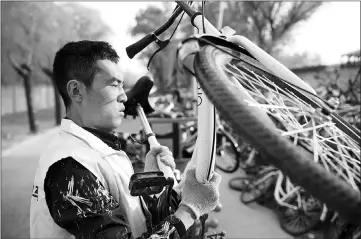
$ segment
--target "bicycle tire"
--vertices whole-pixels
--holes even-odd
[[[251,190],[244,190],[241,194],[240,198],[242,203],[245,205],[252,204],[250,203],[256,202],[262,197],[264,192],[263,192],[259,189],[258,188],[254,188],[251,192]]]
[[[309,159],[313,157],[312,153],[301,147],[296,147],[288,140],[279,134],[270,122],[272,120],[263,117],[244,102],[247,97],[228,83],[228,77],[222,68],[222,63],[238,60],[221,50],[211,45],[204,45],[195,56],[194,65],[195,74],[200,85],[208,98],[224,118],[233,128],[237,133],[243,136],[252,144],[262,152],[269,156],[270,163],[274,165],[287,175],[294,183],[304,188],[312,195],[340,213],[344,217],[353,222],[358,223],[361,221],[361,201],[360,192],[354,189],[347,183],[332,174],[327,172],[322,166]],[[271,75],[265,70],[260,69],[260,64],[239,52],[238,55],[242,60],[240,64],[257,70],[264,74]],[[337,114],[333,114],[334,118],[342,120]],[[347,123],[345,127],[350,127]]]
[[[233,173],[237,171],[239,167],[240,163],[240,154],[237,143],[236,142],[227,132],[220,130],[216,133],[221,135],[217,135],[217,143],[219,143],[219,138],[224,137],[225,137],[226,141],[230,143],[230,146],[234,155],[228,155],[228,156],[232,162],[229,167],[223,166],[220,162],[219,157],[225,158],[223,157],[225,156],[218,156],[217,154],[219,150],[218,144],[216,147],[216,153],[217,157],[215,163],[216,168],[226,173]]]
[[[304,234],[310,231],[316,227],[320,222],[319,218],[321,213],[317,212],[306,212],[299,210],[293,210],[289,208],[282,213],[282,214],[279,219],[280,227],[286,232],[291,235],[296,237]]]
[[[243,191],[241,195],[241,201],[246,205],[251,203],[260,201],[261,199],[267,197],[266,195],[270,192],[270,189],[273,188],[275,178],[272,176],[266,179],[262,182],[255,184],[258,179],[254,177],[254,181],[249,183],[247,187]]]
[[[237,191],[241,191],[245,190],[248,187],[249,183],[253,180],[249,177],[236,177],[232,179],[231,179],[228,184],[230,188]]]

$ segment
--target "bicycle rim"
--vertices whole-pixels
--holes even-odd
[[[352,137],[345,133],[352,131],[352,126],[345,124],[345,130],[341,130],[333,121],[340,118],[337,114],[325,115],[304,100],[289,91],[279,87],[274,82],[269,72],[260,68],[260,64],[240,53],[238,59],[210,45],[205,45],[196,55],[194,63],[195,74],[204,92],[225,120],[232,126],[234,130],[267,156],[269,161],[289,177],[292,182],[302,187],[315,197],[326,204],[330,208],[337,211],[351,221],[358,223],[361,219],[360,178],[360,149],[359,142],[355,142],[355,135]],[[268,115],[271,115],[279,121],[272,120]],[[275,127],[279,123],[283,127]]]
[[[283,213],[281,217],[280,224],[281,228],[288,233],[294,236],[299,236],[304,234],[312,230],[319,222],[319,214],[316,212],[310,212],[306,213],[302,211],[295,211],[289,208]]]

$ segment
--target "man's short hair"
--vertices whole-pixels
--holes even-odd
[[[84,83],[87,88],[90,88],[93,82],[95,74],[97,70],[96,65],[96,60],[109,60],[115,63],[119,62],[119,56],[109,43],[102,41],[94,41],[82,40],[84,41],[70,42],[64,45],[55,55],[53,66],[53,77],[59,92],[64,102],[66,109],[71,105],[71,100],[67,92],[67,83],[71,80],[75,79]]]

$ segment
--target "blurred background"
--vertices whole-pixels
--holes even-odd
[[[35,2],[1,1],[1,126],[2,152],[8,156],[12,154],[11,149],[23,142],[56,127],[64,116],[63,102],[56,92],[52,79],[52,63],[56,51],[67,42],[81,40],[105,40],[112,44],[121,58],[119,66],[123,72],[126,88],[130,88],[140,76],[147,74],[154,79],[154,95],[160,97],[176,91],[185,97],[192,97],[193,85],[190,75],[180,73],[175,64],[176,45],[183,39],[195,33],[189,22],[189,17],[184,16],[170,44],[151,61],[149,72],[146,67],[150,58],[157,49],[157,45],[151,45],[144,51],[131,60],[126,55],[124,48],[156,29],[167,21],[176,4],[172,2]],[[309,83],[325,100],[335,96],[340,99],[340,103],[358,107],[360,103],[360,2],[289,2],[227,1],[223,2],[212,1],[205,4],[205,17],[216,26],[221,22],[223,26],[229,26],[239,34],[247,37]],[[345,116],[349,121],[359,129],[359,110]],[[175,28],[175,24],[169,30],[159,37],[164,40],[169,38]],[[22,234],[7,233],[8,238],[27,237]],[[21,213],[25,227],[28,213],[25,208],[26,213]],[[12,173],[20,173],[9,164]]]
[[[30,131],[35,132],[43,128],[41,121],[45,109],[57,110],[51,115],[58,125],[62,103],[60,98],[55,95],[51,79],[52,63],[55,52],[67,42],[85,39],[108,41],[114,46],[121,58],[120,67],[123,71],[127,87],[131,86],[141,75],[150,74],[155,82],[155,89],[160,93],[172,88],[188,90],[192,86],[189,75],[181,75],[174,64],[176,46],[181,39],[195,33],[185,16],[171,42],[162,52],[153,58],[149,72],[145,67],[150,57],[158,47],[154,43],[132,61],[125,55],[125,47],[165,23],[175,6],[174,2],[109,2],[105,3],[93,2],[73,3],[59,2],[1,2],[2,23],[1,52],[2,113],[3,123],[6,123],[10,115],[28,112],[26,116],[30,121]],[[223,2],[213,1],[206,4],[205,15],[215,26],[222,17],[223,26],[229,26],[253,41],[308,82],[315,88],[324,87],[328,84],[339,85],[343,91],[347,90],[349,80],[353,80],[358,70],[360,55],[360,7],[358,2],[251,2]],[[3,128],[2,134],[3,144],[15,136]],[[168,39],[175,25],[161,36],[161,39]],[[11,116],[9,121],[14,122]]]

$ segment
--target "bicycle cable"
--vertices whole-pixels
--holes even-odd
[[[205,1],[202,1],[202,20],[203,34],[206,34],[205,23],[204,25],[205,20],[205,16],[204,12],[205,6]]]
[[[185,13],[184,10],[175,28],[170,37],[166,40],[162,41],[158,39],[158,41],[155,41],[158,43],[159,47],[153,54],[150,58],[147,65],[147,69],[149,72],[149,69],[151,62],[155,55],[167,47],[174,35],[179,26],[180,22],[181,22],[183,17]],[[172,14],[176,11],[179,6],[177,5],[175,9],[174,9]],[[194,1],[190,1],[187,3],[191,6],[193,2]]]

